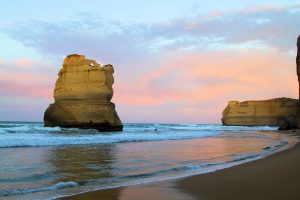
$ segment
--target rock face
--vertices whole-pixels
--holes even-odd
[[[286,130],[300,128],[300,106],[297,107],[297,112],[296,116],[295,116],[284,123],[279,127],[279,130]],[[298,99],[300,100],[300,36],[299,34],[297,41],[297,51],[296,64],[296,68],[298,80],[298,85],[299,85],[298,89],[299,97]]]
[[[275,99],[266,100],[258,101],[247,101],[243,102],[235,101],[229,101],[228,105],[224,110],[222,114],[222,121],[223,125],[244,126],[280,126],[289,121],[295,117],[297,113],[298,103],[299,101],[295,99],[285,98],[277,98]],[[292,124],[288,125],[292,127]]]
[[[297,50],[296,65],[297,74],[299,87],[299,101],[300,99],[300,34],[297,41]],[[299,128],[300,126],[300,105],[297,110],[297,122]]]
[[[114,82],[114,76],[113,78],[114,68],[110,64],[102,66],[93,60],[88,59],[82,55],[72,54],[65,58],[63,65],[58,74],[58,78],[55,85],[54,96],[55,102],[48,107],[44,114],[44,125],[50,127],[56,126],[65,127],[88,128],[93,128],[102,131],[122,131],[123,126],[115,110],[115,106],[111,101],[113,94],[113,90],[112,86]]]

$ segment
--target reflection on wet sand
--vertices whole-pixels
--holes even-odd
[[[123,187],[104,190],[99,190],[94,192],[86,193],[78,195],[62,198],[59,199],[62,200],[94,200],[98,199],[105,200],[161,200],[159,199],[166,200],[197,200],[194,197],[179,190],[175,188],[174,182],[170,182],[166,181],[166,182],[139,185],[128,187]]]
[[[53,166],[53,174],[55,174],[55,182],[70,182],[70,181],[79,183],[79,185],[84,185],[93,183],[93,181],[98,181],[103,179],[107,180],[114,177],[112,170],[114,169],[113,164],[116,160],[115,151],[115,145],[110,144],[108,145],[74,146],[70,146],[59,148],[55,148],[51,150],[52,154],[49,161]],[[108,199],[118,199],[119,193],[118,191],[113,193],[110,193]],[[82,192],[80,188],[76,191],[76,187],[73,192]],[[69,195],[68,191],[67,193],[62,192],[61,195]]]
[[[115,161],[115,157],[113,149],[115,145],[99,145],[95,146],[72,146],[60,148],[52,149],[52,155],[49,161],[54,167],[53,173],[57,175],[56,182],[64,182],[71,181],[80,182],[103,179],[104,178],[110,178],[114,175],[110,172],[113,168],[112,163],[116,162]]]

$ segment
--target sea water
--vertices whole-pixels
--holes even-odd
[[[286,147],[294,141],[291,137],[276,133],[277,127],[246,127],[224,126],[216,124],[137,124],[131,123],[125,124],[123,132],[100,132],[90,129],[69,129],[56,127],[52,128],[43,127],[43,123],[15,122],[0,122],[0,199],[50,199],[95,190],[159,181],[211,172],[267,156]]]

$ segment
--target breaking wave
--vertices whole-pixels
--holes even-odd
[[[276,127],[270,127],[266,126],[260,127],[243,127],[215,125],[183,124],[125,124],[123,132],[107,132],[103,133],[96,130],[88,129],[81,129],[71,128],[71,129],[55,127],[54,128],[44,127],[42,123],[0,123],[0,148],[9,147],[27,147],[48,146],[71,145],[102,144],[131,142],[152,141],[169,140],[190,139],[217,136],[222,131],[232,131],[267,130],[276,130]]]

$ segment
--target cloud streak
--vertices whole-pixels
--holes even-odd
[[[122,61],[127,61],[146,54],[160,52],[167,49],[172,50],[184,50],[204,48],[213,48],[220,47],[225,48],[229,45],[246,44],[256,42],[255,45],[267,46],[279,49],[289,50],[294,48],[294,38],[298,35],[300,24],[300,5],[285,7],[274,7],[270,6],[249,8],[238,12],[204,16],[200,15],[191,19],[187,19],[183,18],[159,23],[145,24],[132,22],[112,21],[105,21],[95,15],[86,14],[82,14],[73,20],[68,20],[56,22],[51,22],[36,20],[27,21],[4,26],[1,30],[7,34],[26,45],[34,47],[46,53],[65,55],[71,52],[87,53],[99,57],[99,55],[106,60],[114,60],[118,58]]]

